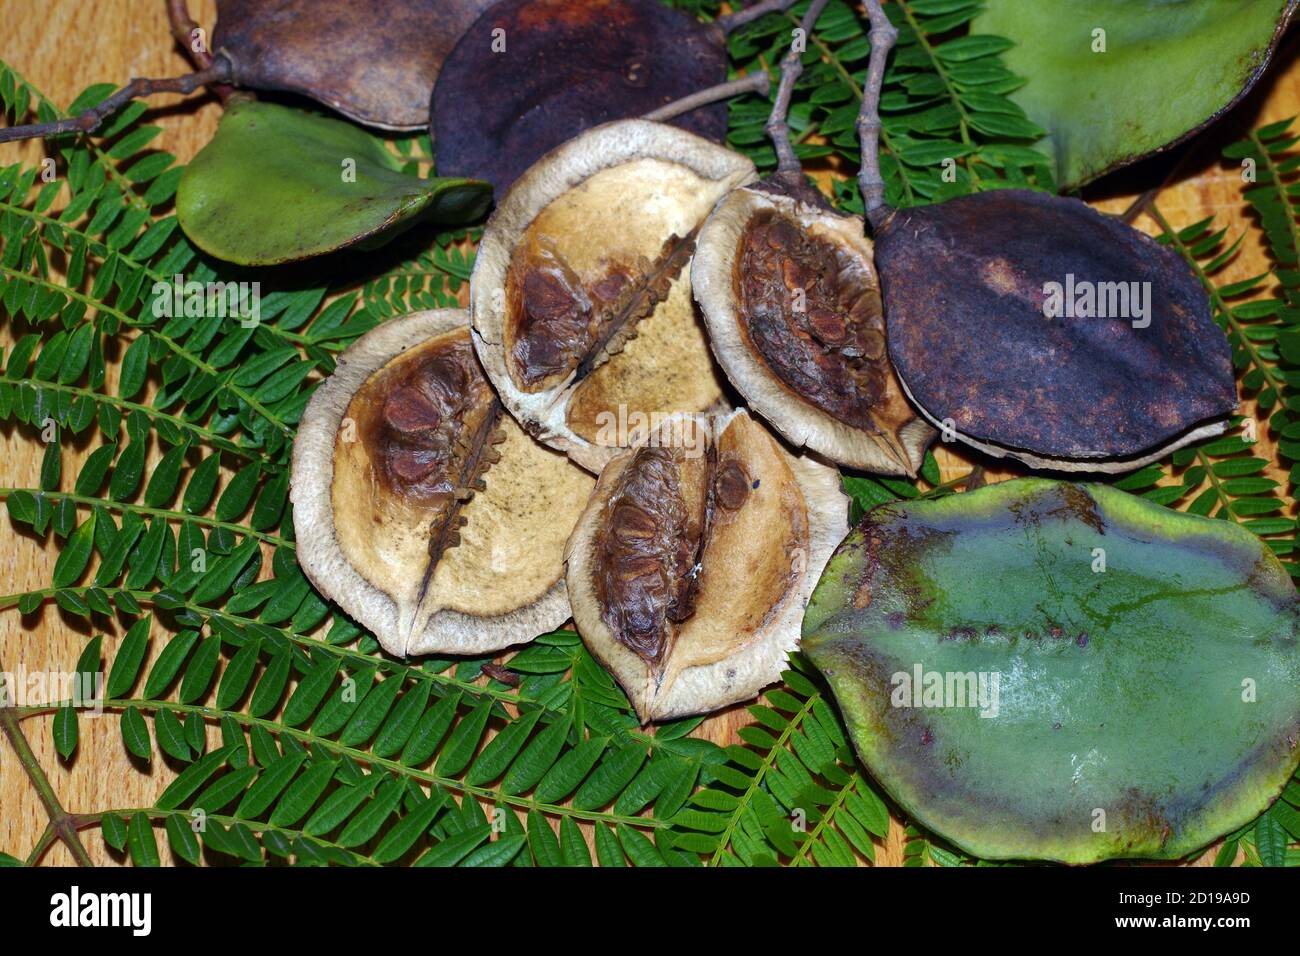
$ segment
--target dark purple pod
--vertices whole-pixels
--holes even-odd
[[[500,197],[515,179],[545,153],[585,130],[608,121],[643,115],[680,98],[726,80],[725,42],[722,30],[654,0],[504,0],[494,5],[471,26],[446,60],[434,89],[431,122],[439,175],[453,176],[472,169],[474,177],[491,181]],[[672,123],[716,142],[726,134],[726,105],[716,104],[685,113]]]
[[[1211,316],[1209,296],[1179,254],[1114,218],[1098,213],[1080,201],[1032,191],[1001,190],[893,212],[877,231],[875,257],[882,284],[890,358],[909,397],[942,432],[998,457],[1013,457],[1035,467],[1074,471],[1123,472],[1157,459],[1176,447],[1223,431],[1238,403],[1229,344]]]

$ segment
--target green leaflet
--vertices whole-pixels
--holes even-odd
[[[350,123],[275,104],[246,100],[229,104],[215,136],[184,170],[176,196],[177,213],[182,229],[197,246],[216,257],[243,265],[270,265],[304,259],[360,243],[379,245],[423,216],[442,223],[466,223],[483,215],[492,191],[486,183],[462,179],[420,179],[401,172],[399,161],[376,139]]]
[[[127,844],[131,860],[136,867],[156,867],[161,864],[156,839],[148,815],[143,812],[136,812],[128,823]]]
[[[1054,154],[1059,187],[1069,190],[1180,140],[1217,118],[1246,92],[1260,76],[1297,3],[1291,0],[1097,0],[1083,7],[1071,0],[986,0],[984,11],[972,21],[972,33],[1006,37],[1017,44],[1002,55],[1007,68],[1028,80],[1012,97],[1049,134],[1039,146]],[[1094,50],[1104,40],[1104,53]]]
[[[1022,479],[947,498],[880,506],[844,540],[821,578],[804,618],[803,648],[831,684],[864,763],[911,817],[973,854],[988,859],[1032,858],[1083,864],[1116,857],[1177,859],[1248,822],[1266,808],[1294,773],[1300,756],[1292,746],[1300,727],[1300,656],[1296,640],[1299,599],[1288,575],[1259,539],[1234,524],[1174,512],[1103,485],[1075,485],[1044,479]]]

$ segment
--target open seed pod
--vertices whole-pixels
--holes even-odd
[[[552,151],[523,175],[503,199],[485,227],[471,280],[471,316],[479,357],[507,409],[533,434],[596,472],[619,446],[627,446],[654,414],[706,411],[723,407],[723,385],[712,361],[691,295],[689,262],[697,230],[718,198],[755,176],[750,160],[677,128],[643,120],[625,120],[597,127]]]
[[[991,455],[1014,457],[1034,467],[1074,471],[1122,472],[1159,459],[1173,449],[1223,431],[1237,401],[1229,344],[1211,317],[1207,294],[1179,255],[1118,220],[1101,214],[1079,201],[1026,190],[999,190],[889,213],[876,232],[875,259],[882,283],[890,357],[906,393],[930,420],[963,441]]]
[[[762,184],[735,190],[720,202],[701,229],[691,272],[692,289],[705,321],[713,353],[746,403],[796,446],[806,447],[842,465],[884,474],[915,475],[934,432],[910,407],[889,361],[879,286],[863,221]]]
[[[389,653],[485,653],[530,639],[561,624],[570,614],[562,574],[562,547],[594,482],[565,458],[534,443],[501,409],[475,358],[463,310],[436,310],[393,319],[361,337],[340,356],[335,373],[318,388],[304,412],[293,452],[291,486],[299,562],[316,587],[372,632]]]
[[[304,94],[359,122],[384,129],[410,130],[428,125],[431,92],[440,70],[458,39],[493,0],[217,0],[218,18],[213,34],[213,51],[229,60],[233,83],[253,89],[283,91]]]
[[[641,446],[623,451],[607,464],[566,548],[567,579],[575,623],[588,648],[618,679],[643,723],[712,711],[752,696],[779,678],[787,653],[797,645],[803,611],[817,577],[847,528],[848,505],[836,471],[811,459],[791,455],[744,409],[722,415],[674,417]]]
[[[433,92],[431,122],[440,174],[488,179],[500,195],[530,166],[551,149],[587,129],[605,122],[642,115],[691,93],[721,82],[727,77],[723,30],[656,0],[501,0],[475,21],[447,59]],[[717,103],[691,111],[671,122],[716,142],[725,138],[727,107]]]

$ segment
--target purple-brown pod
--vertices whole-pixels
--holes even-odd
[[[1097,212],[1080,201],[1027,190],[999,190],[891,212],[875,232],[875,263],[881,277],[890,358],[908,396],[947,439],[956,438],[995,457],[1012,457],[1037,468],[1118,473],[1158,460],[1173,449],[1222,432],[1238,403],[1229,345],[1212,318],[1207,292],[1179,255],[1117,219]]]
[[[478,15],[491,5],[491,0],[217,0],[218,17],[213,36],[212,51],[230,61],[233,83],[253,89],[286,91],[306,95],[360,123],[385,129],[414,130],[428,125],[431,90],[453,46]],[[464,122],[464,113],[458,111],[453,122]]]
[[[504,0],[494,5],[471,26],[446,60],[434,89],[431,122],[439,175],[453,176],[464,170],[492,183],[500,197],[521,173],[553,148],[592,127],[611,120],[644,115],[668,103],[723,81],[727,77],[723,30],[655,0]],[[673,124],[717,142],[726,134],[726,105],[712,104],[674,118]]]

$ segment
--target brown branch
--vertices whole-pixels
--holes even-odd
[[[95,131],[107,117],[114,113],[130,100],[165,92],[188,94],[205,85],[224,82],[230,80],[230,63],[223,58],[216,60],[206,69],[179,77],[156,79],[137,78],[96,106],[85,110],[77,116],[47,122],[0,129],[0,143],[50,136],[73,132],[88,133]]]
[[[856,124],[861,150],[861,163],[858,179],[866,216],[875,229],[891,211],[885,200],[885,184],[880,172],[879,151],[879,138],[881,123],[878,107],[888,55],[897,38],[897,31],[888,18],[878,0],[863,0],[871,26],[870,36],[871,48],[867,76],[864,84],[861,108]]]
[[[209,49],[195,50],[193,44],[193,32],[202,28],[189,14],[187,0],[166,0],[169,24],[174,39],[198,70],[205,70],[213,64],[214,60]],[[230,99],[236,88],[228,83],[213,83],[208,86],[224,106]]]
[[[802,168],[791,143],[790,130],[787,120],[793,88],[803,71],[802,53],[792,40],[791,48],[781,60],[779,88],[765,130],[772,142],[776,152],[778,163],[778,172],[798,172]],[[801,35],[798,39],[806,41],[812,34],[814,26],[829,0],[812,0],[800,24]]]
[[[186,53],[198,69],[205,69],[212,65],[212,58],[208,50],[201,51],[193,49],[193,32],[201,28],[190,16],[187,6],[187,0],[167,0],[167,12],[171,32],[176,42]]]
[[[783,11],[794,4],[794,0],[763,0],[734,13],[719,17],[714,22],[725,34],[729,34],[735,29],[770,13]]]
[[[655,121],[665,121],[708,104],[742,94],[752,92],[766,96],[770,88],[770,78],[764,70],[740,78],[698,91],[645,114],[643,119]]]

